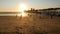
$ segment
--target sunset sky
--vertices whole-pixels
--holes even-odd
[[[47,8],[56,7],[60,7],[60,0],[0,0],[0,11],[3,10],[15,10],[19,9],[19,5],[22,4],[26,4],[28,9],[32,8],[39,9]]]

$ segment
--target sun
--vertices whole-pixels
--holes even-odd
[[[26,9],[26,5],[25,4],[21,4],[20,7],[21,11],[27,10]]]
[[[27,7],[26,4],[20,4],[20,11],[22,16],[26,16],[25,12],[23,11],[26,10]]]

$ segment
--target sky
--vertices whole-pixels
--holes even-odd
[[[0,0],[0,11],[3,10],[15,10],[19,9],[19,5],[22,4],[26,4],[28,9],[32,8],[39,9],[51,8],[60,7],[60,0]]]

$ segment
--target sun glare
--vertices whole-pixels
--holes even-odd
[[[25,4],[20,4],[20,11],[22,16],[26,16],[26,13],[23,11],[26,10],[26,8],[27,8]]]
[[[27,10],[26,9],[26,5],[25,4],[21,4],[20,7],[21,11]]]

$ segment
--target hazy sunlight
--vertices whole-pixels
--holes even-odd
[[[26,13],[23,11],[26,10],[26,8],[27,8],[25,4],[20,4],[20,11],[22,16],[26,16]]]

